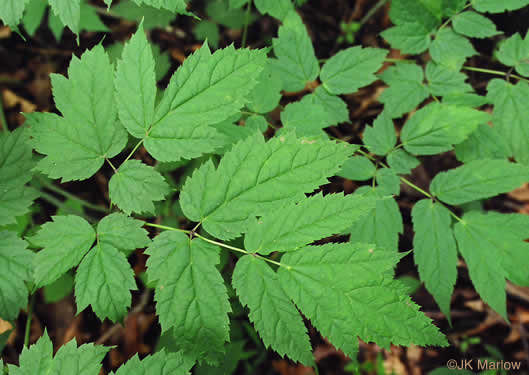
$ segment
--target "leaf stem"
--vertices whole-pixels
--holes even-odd
[[[421,188],[414,184],[410,181],[404,177],[400,176],[399,176],[402,182],[403,182],[417,191],[421,193],[427,197],[431,199],[434,197],[432,195]]]
[[[463,66],[462,69],[470,71],[473,71],[483,73],[490,74],[507,77],[511,77],[520,80],[527,82],[529,82],[529,79],[527,79],[521,76],[514,74],[510,74],[505,72],[494,70],[488,69],[478,68],[467,66]]]
[[[54,192],[61,195],[66,198],[73,200],[79,203],[85,207],[90,209],[96,211],[103,213],[108,213],[107,209],[101,206],[96,205],[86,201],[68,192],[53,184],[44,181],[44,180],[40,179],[40,184],[41,182],[44,188]]]
[[[378,11],[381,7],[385,5],[388,0],[379,0],[373,7],[369,9],[369,10],[364,16],[358,23],[358,30]]]
[[[245,48],[246,46],[247,39],[248,29],[250,18],[252,4],[252,0],[248,0],[246,11],[246,15],[241,42],[242,48]]]
[[[144,139],[141,139],[135,146],[131,151],[124,161],[123,161],[118,169],[130,159],[141,145],[143,144]]]
[[[144,225],[160,229],[173,231],[177,231],[192,235],[204,241],[214,245],[247,255],[251,255],[263,260],[269,263],[282,267],[290,268],[291,267],[284,264],[265,257],[260,255],[256,253],[252,253],[240,248],[235,247],[221,242],[210,239],[197,233],[192,230],[188,230],[177,228],[146,222],[144,222]]]
[[[32,294],[28,305],[28,309],[26,323],[25,327],[24,342],[24,347],[29,347],[29,342],[31,323],[34,305],[35,303],[35,294]]]
[[[67,206],[61,201],[53,196],[53,195],[47,193],[43,191],[39,191],[39,198],[43,199],[44,200],[58,208],[70,213],[80,215],[83,217],[88,221],[93,223],[97,221],[92,217],[87,215],[81,210]]]
[[[111,161],[107,158],[105,158],[105,159],[109,165],[110,165],[114,172],[114,173],[118,173],[118,172],[116,168]]]

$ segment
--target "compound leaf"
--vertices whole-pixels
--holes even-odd
[[[499,132],[497,127],[491,127],[485,124],[479,125],[477,130],[472,133],[467,140],[455,146],[455,153],[458,160],[465,163],[475,160],[486,159],[504,159],[508,158],[510,154],[509,150],[509,146],[506,141]]]
[[[433,296],[443,313],[450,319],[450,302],[457,276],[457,249],[451,225],[452,221],[449,210],[440,204],[428,199],[423,199],[415,204],[412,210],[413,227],[415,232],[413,243],[414,248],[413,252],[415,262],[418,267],[420,278],[425,284],[426,288]]]
[[[184,62],[173,76],[160,103],[157,107],[153,124],[148,131],[144,143],[147,150],[159,161],[177,161],[182,158],[189,159],[211,152],[222,145],[221,137],[216,136],[216,130],[209,125],[221,122],[238,113],[242,106],[248,102],[248,93],[258,84],[257,80],[266,63],[266,53],[262,50],[236,49],[232,46],[219,50],[212,54],[206,45],[205,45]]]
[[[419,160],[404,150],[400,149],[396,149],[390,153],[387,157],[388,166],[398,174],[408,174],[421,163]]]
[[[412,154],[417,155],[431,155],[450,150],[452,149],[454,144],[462,143],[476,128],[480,124],[487,123],[490,117],[487,113],[466,107],[436,103],[431,103],[419,110],[407,121],[402,130],[401,139],[405,149]]]
[[[0,6],[0,19],[8,26],[16,28],[23,16],[26,5],[30,0],[4,0]]]
[[[278,105],[282,96],[281,94],[282,82],[278,74],[270,68],[268,64],[259,77],[259,82],[253,89],[250,94],[250,100],[246,107],[252,111],[258,113],[267,113],[275,109]]]
[[[398,195],[400,192],[400,186],[401,182],[397,172],[390,168],[382,168],[377,170],[374,177],[377,185],[377,189],[379,190],[382,195]]]
[[[282,21],[291,11],[295,10],[291,0],[255,0],[254,2],[256,7],[261,14],[267,14]]]
[[[232,283],[243,305],[248,307],[250,311],[249,316],[266,347],[270,347],[283,356],[287,356],[294,361],[298,361],[306,365],[310,365],[314,363],[311,347],[306,327],[299,313],[280,285],[277,274],[262,260],[247,254],[238,260],[233,275]]]
[[[99,242],[84,258],[81,262],[78,268],[75,279],[75,294],[78,314],[91,304],[93,312],[102,320],[108,318],[114,322],[122,318],[126,314],[127,310],[131,305],[131,295],[130,290],[137,290],[134,273],[124,254],[109,244]]]
[[[470,162],[459,167],[445,172],[438,173],[432,181],[430,187],[431,192],[440,200],[447,203],[457,205],[481,199],[489,198],[499,194],[509,192],[521,186],[524,182],[529,181],[529,176],[527,167],[520,164],[512,163],[506,160],[483,159]]]
[[[28,349],[24,347],[20,359],[19,366],[8,365],[10,374],[16,375],[47,374],[98,375],[101,369],[101,362],[106,354],[111,348],[98,345],[86,344],[77,347],[75,340],[71,340],[66,344],[60,347],[54,358],[53,355],[53,345],[46,331],[43,336],[33,345]]]
[[[24,282],[32,280],[32,263],[34,254],[27,248],[27,242],[17,237],[16,233],[9,231],[0,231],[0,317],[5,320],[12,321],[16,319],[20,310],[27,305],[28,297],[28,290]]]
[[[529,5],[529,0],[505,0],[501,1],[491,0],[472,0],[471,2],[473,7],[477,10],[481,12],[498,13],[502,13],[508,11],[516,10]]]
[[[291,251],[307,245],[314,241],[339,233],[350,227],[356,222],[365,217],[375,206],[375,199],[371,197],[363,197],[354,195],[330,194],[326,196],[320,194],[307,198],[296,204],[292,203],[272,212],[253,222],[250,226],[244,240],[245,248],[250,251],[266,255],[276,251]]]
[[[388,116],[386,112],[382,112],[375,120],[372,126],[366,126],[363,135],[363,142],[370,151],[377,155],[386,155],[393,149],[396,144],[397,140],[395,129],[392,119]]]
[[[187,5],[186,0],[132,0],[138,5],[147,5],[158,9],[163,8],[173,12],[190,15],[190,13],[186,11]]]
[[[425,99],[429,96],[429,91],[424,82],[424,74],[422,68],[414,64],[403,63],[387,68],[379,77],[389,86],[379,97],[379,101],[384,104],[384,112],[392,118],[400,117],[401,115],[414,109]]]
[[[429,30],[423,25],[417,22],[410,22],[395,26],[385,30],[380,34],[392,47],[401,50],[402,53],[411,54],[418,54],[427,50],[431,43],[431,31]]]
[[[294,102],[287,105],[281,115],[281,121],[285,130],[288,131],[295,131],[296,134],[302,136],[315,136],[324,134],[323,128],[328,126],[328,113],[322,105],[318,104],[314,104],[307,100],[303,101]]]
[[[157,90],[155,72],[155,63],[152,51],[145,34],[142,21],[136,32],[125,46],[121,55],[121,59],[118,61],[115,76],[116,98],[120,120],[130,134],[137,138],[143,138],[153,122],[155,102]]]
[[[476,54],[476,51],[468,39],[453,32],[451,28],[443,28],[438,31],[435,39],[430,46],[429,51],[434,62],[455,70],[459,70],[467,58]]]
[[[308,102],[312,105],[319,105],[323,106],[326,112],[327,116],[324,127],[335,125],[346,122],[349,122],[349,111],[345,102],[339,97],[328,93],[322,86],[318,86],[313,93],[304,96],[301,102]]]
[[[416,22],[424,26],[427,30],[431,31],[439,26],[441,21],[442,11],[440,1],[416,0],[395,0],[392,1],[389,14],[392,22],[397,25]]]
[[[145,224],[141,221],[120,213],[113,213],[106,216],[98,222],[97,231],[98,240],[102,244],[109,245],[125,252],[126,255],[138,248],[143,248],[150,244],[150,239],[146,230],[141,227]]]
[[[350,242],[374,243],[379,247],[397,252],[399,239],[399,233],[403,233],[403,222],[399,207],[395,199],[384,196],[384,192],[379,188],[371,188],[367,186],[359,188],[355,191],[354,195],[360,195],[378,198],[374,209],[367,213],[366,218],[352,226],[348,231],[351,233]]]
[[[2,193],[0,196],[0,225],[12,224],[16,222],[16,217],[23,215],[27,212],[33,201],[39,194],[32,189],[24,185],[31,180],[32,174],[29,172],[34,165],[31,148],[27,143],[27,138],[22,128],[18,128],[12,132],[2,132],[0,135],[0,190]]]
[[[86,220],[78,216],[70,215],[66,216],[54,216],[53,221],[43,224],[37,234],[31,238],[31,242],[38,246],[43,247],[43,250],[39,251],[34,258],[34,277],[37,287],[39,287],[50,284],[70,269],[78,265],[81,260],[90,249],[96,237],[95,231]]]
[[[500,79],[492,79],[487,88],[488,91],[487,98],[494,104],[493,117],[492,121],[503,139],[509,144],[509,156],[514,156],[518,162],[529,164],[529,120],[526,114],[526,99],[529,95],[529,84],[525,82],[520,81],[515,85]]]
[[[426,67],[426,76],[429,83],[428,86],[431,94],[435,96],[442,96],[451,94],[471,92],[473,91],[472,87],[469,84],[465,83],[467,76],[460,72],[432,62],[429,62]]]
[[[497,31],[495,24],[488,18],[475,12],[470,11],[466,11],[455,16],[452,20],[452,26],[457,33],[470,37],[481,38],[491,37],[502,33]]]
[[[322,68],[320,76],[324,88],[330,93],[335,95],[342,94],[350,94],[355,92],[360,88],[370,84],[377,79],[374,73],[380,69],[388,52],[387,50],[372,48],[364,48],[357,46],[340,51],[329,59]]]
[[[186,354],[213,364],[219,362],[224,354],[224,343],[229,340],[229,323],[228,314],[231,310],[224,281],[216,267],[220,260],[218,247],[211,245],[200,239],[191,240],[184,234],[180,232],[164,232],[156,237],[146,252],[150,257],[147,262],[147,275],[150,281],[157,281],[155,296],[157,312],[163,333],[171,329],[176,343]]]
[[[227,152],[216,170],[211,161],[198,168],[186,182],[179,197],[183,212],[189,219],[202,222],[204,229],[216,237],[222,239],[235,238],[245,231],[250,216],[260,216],[283,205],[289,201],[302,199],[305,192],[311,192],[319,186],[327,182],[327,177],[333,176],[351,152],[349,145],[323,140],[311,140],[299,139],[289,133],[265,142],[261,134],[256,134],[234,145],[231,151]]]
[[[116,155],[126,146],[127,136],[125,129],[116,121],[117,110],[115,105],[113,79],[114,69],[102,46],[98,45],[82,55],[81,60],[74,56],[71,61],[68,71],[69,78],[56,74],[52,75],[53,92],[56,105],[63,115],[62,117],[49,113],[38,113],[26,114],[30,127],[33,145],[37,152],[47,155],[35,167],[53,178],[62,177],[62,181],[87,179],[97,172],[106,159]]]
[[[447,341],[427,317],[421,313],[405,292],[401,284],[393,279],[393,269],[402,255],[395,251],[376,247],[372,245],[345,243],[306,247],[294,252],[287,253],[281,259],[281,263],[285,265],[279,268],[278,272],[281,285],[303,314],[310,319],[313,325],[338,348],[351,357],[356,355],[358,344],[354,338],[358,337],[367,342],[374,342],[385,348],[389,348],[390,344],[401,345],[436,345],[447,346]]]
[[[364,181],[373,178],[376,172],[376,167],[367,157],[361,156],[353,156],[344,162],[341,169],[337,173],[338,176],[354,181]]]
[[[49,3],[55,15],[58,16],[61,21],[64,25],[68,26],[73,33],[78,34],[80,27],[80,0],[49,0]]]
[[[529,34],[528,32],[523,40],[518,32],[501,43],[498,51],[496,55],[499,60],[504,64],[515,68],[516,72],[524,76],[529,76]]]
[[[153,202],[163,200],[169,192],[169,186],[163,177],[152,167],[145,164],[138,160],[129,160],[121,165],[118,171],[111,178],[109,182],[109,194],[112,201],[114,203],[128,215],[132,212],[141,213],[154,213],[154,206]]]
[[[302,21],[300,16],[295,12],[290,12],[285,18],[282,25],[278,31],[278,38],[273,39],[273,48],[277,59],[270,61],[274,70],[278,72],[283,82],[283,89],[287,91],[299,91],[303,89],[307,83],[313,81],[318,77],[319,71],[319,64],[314,51],[313,45],[306,28]]]
[[[194,363],[190,361],[179,352],[175,353],[166,353],[162,348],[162,350],[146,357],[142,360],[140,360],[137,354],[129,360],[116,371],[115,375],[189,375],[189,372]]]

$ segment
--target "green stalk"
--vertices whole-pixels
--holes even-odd
[[[242,47],[243,48],[247,47],[246,46],[248,29],[250,18],[252,4],[252,0],[248,0],[246,11],[246,17],[244,26],[243,30],[242,39],[241,43]]]
[[[26,321],[25,329],[24,342],[24,347],[28,348],[29,346],[29,342],[31,323],[34,305],[35,303],[35,294],[32,294],[28,305],[28,315]]]
[[[106,208],[93,204],[82,199],[64,190],[59,187],[41,180],[40,182],[44,185],[44,188],[51,191],[61,195],[66,198],[75,201],[79,203],[83,206],[92,210],[97,211],[103,213],[108,213],[108,210]]]

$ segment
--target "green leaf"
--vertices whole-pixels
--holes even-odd
[[[388,154],[395,146],[397,141],[395,129],[392,119],[388,116],[386,112],[382,112],[375,120],[372,126],[366,126],[363,135],[363,141],[367,148],[376,155],[380,155],[382,156]]]
[[[229,7],[233,9],[237,9],[240,8],[248,2],[248,0],[229,0]]]
[[[204,41],[207,39],[208,43],[214,48],[217,49],[219,46],[220,37],[219,26],[215,23],[207,20],[203,20],[195,25],[193,32],[195,36],[198,40]]]
[[[374,164],[367,158],[363,156],[353,156],[345,161],[342,166],[341,170],[337,172],[337,175],[344,178],[355,181],[365,181],[373,178],[376,172],[376,168]]]
[[[242,304],[250,309],[249,316],[266,347],[270,347],[282,355],[306,365],[312,365],[314,360],[306,327],[298,311],[281,287],[277,274],[262,260],[250,255],[246,255],[238,260],[233,275],[232,283]]]
[[[202,222],[204,229],[216,237],[222,239],[235,238],[246,230],[248,218],[266,213],[282,206],[289,201],[302,199],[305,192],[311,192],[320,185],[327,183],[327,177],[334,175],[350,153],[349,145],[336,143],[324,140],[310,140],[298,139],[289,133],[265,143],[262,135],[254,135],[235,145],[233,149],[225,155],[216,170],[211,161],[198,168],[186,182],[180,195],[180,202],[184,213],[190,220]]]
[[[388,52],[387,50],[367,47],[367,48],[356,46],[341,51],[334,55],[326,62],[321,71],[320,78],[324,87],[329,93],[337,95],[340,94],[350,94],[355,92],[360,88],[373,82],[378,78],[373,74],[380,69]]]
[[[437,96],[442,96],[451,94],[472,92],[474,88],[465,82],[467,76],[460,72],[432,62],[429,62],[426,67],[426,76],[429,83],[428,87],[432,95]]]
[[[16,222],[16,217],[21,216],[28,212],[33,200],[39,195],[36,191],[24,185],[32,179],[32,174],[30,171],[34,165],[31,148],[27,143],[27,136],[22,128],[18,128],[12,132],[2,132],[0,135],[0,190],[2,193],[0,196],[0,225],[12,224]]]
[[[219,262],[219,248],[209,244],[199,239],[191,240],[184,234],[180,232],[164,232],[156,237],[146,252],[150,257],[147,262],[147,274],[150,282],[157,281],[155,296],[157,312],[163,332],[172,329],[176,344],[187,354],[210,363],[215,363],[221,360],[224,354],[224,343],[229,340],[229,323],[228,314],[231,310],[224,282],[216,266]]]
[[[420,278],[423,282],[438,304],[442,312],[450,319],[450,303],[451,297],[457,277],[457,249],[451,225],[452,221],[449,210],[441,204],[428,199],[423,199],[415,204],[412,210],[413,229],[415,233],[413,243],[414,260],[418,267]]]
[[[392,118],[400,117],[401,115],[414,109],[425,99],[429,96],[429,91],[424,82],[424,74],[422,68],[414,64],[403,63],[390,67],[383,72],[379,77],[389,86],[379,97],[379,101],[384,104],[384,112]]]
[[[377,188],[381,194],[386,195],[398,195],[400,192],[400,179],[396,172],[392,169],[388,168],[383,168],[378,170],[377,170],[374,177],[377,184]]]
[[[465,163],[475,160],[486,159],[506,159],[510,156],[509,146],[496,127],[491,127],[482,123],[476,131],[471,134],[467,140],[455,146],[455,153],[458,160]]]
[[[492,79],[487,88],[488,92],[487,97],[494,105],[493,117],[492,121],[500,134],[507,142],[509,146],[510,156],[514,156],[518,161],[529,165],[529,119],[526,114],[526,101],[529,96],[529,84],[520,80],[515,86],[501,79]]]
[[[401,135],[401,140],[406,150],[412,154],[417,155],[431,155],[450,150],[452,149],[454,144],[462,143],[476,128],[480,124],[487,123],[490,117],[487,113],[476,110],[470,108],[436,103],[432,103],[419,110],[407,121],[402,130]]]
[[[442,3],[441,7],[443,11],[443,15],[447,17],[453,17],[464,9],[467,3],[467,0],[442,0],[441,3]]]
[[[246,15],[246,9],[230,9],[229,7],[228,0],[212,0],[206,7],[206,13],[211,20],[230,29],[242,29],[245,24],[249,24],[253,23],[255,19],[254,15],[250,13],[248,21]]]
[[[389,28],[380,33],[380,34],[393,48],[401,50],[402,53],[409,54],[418,54],[423,52],[428,49],[432,41],[431,32],[423,25],[417,22],[406,23]]]
[[[26,31],[29,35],[33,37],[36,31],[42,22],[46,10],[48,5],[45,1],[39,0],[29,0],[28,5],[26,10],[22,19],[22,23]],[[24,1],[15,0],[20,4],[24,4]],[[4,18],[1,16],[0,14],[0,18]],[[9,22],[6,23],[9,24]]]
[[[449,104],[474,108],[478,108],[490,102],[486,97],[471,93],[454,93],[443,96],[442,104]]]
[[[404,150],[400,149],[396,149],[390,153],[387,157],[387,161],[390,168],[394,170],[398,174],[410,174],[413,169],[417,167],[421,163],[418,159]]]
[[[66,344],[60,347],[53,359],[53,345],[46,331],[43,336],[33,345],[28,350],[25,346],[20,357],[20,362],[19,366],[9,365],[9,373],[13,375],[48,374],[63,374],[98,375],[101,368],[101,362],[106,354],[111,348],[98,345],[86,344],[77,347],[75,340],[71,340]]]
[[[507,320],[506,301],[505,289],[506,285],[505,279],[506,273],[502,266],[501,261],[503,257],[499,247],[497,247],[498,243],[503,239],[504,235],[501,231],[499,232],[490,224],[483,227],[473,224],[473,219],[479,219],[479,213],[475,212],[470,212],[464,216],[464,223],[457,223],[454,227],[454,231],[460,252],[467,264],[470,277],[477,291],[481,297],[490,307]],[[497,238],[490,238],[491,231],[501,236]]]
[[[54,303],[58,302],[73,292],[74,284],[74,280],[73,276],[69,273],[65,273],[59,278],[51,284],[44,286],[43,291],[44,299],[46,303]]]
[[[475,55],[476,51],[468,39],[453,32],[451,28],[443,28],[437,32],[435,40],[432,43],[429,49],[432,60],[437,63],[458,71],[462,66],[468,57]]]
[[[351,234],[350,238],[350,242],[374,243],[376,246],[396,252],[398,251],[399,233],[403,233],[403,222],[399,207],[396,201],[392,198],[384,197],[383,192],[378,188],[373,188],[366,186],[360,188],[355,191],[354,195],[359,195],[378,198],[374,209],[366,215],[366,219],[357,223],[348,230]]]
[[[237,113],[248,100],[248,94],[257,83],[257,78],[266,64],[266,56],[263,50],[236,49],[232,46],[219,50],[212,54],[207,46],[203,46],[183,63],[173,76],[156,111],[153,123],[147,132],[144,143],[145,147],[153,157],[160,161],[175,161],[194,158],[213,151],[222,144],[211,125],[222,121]]]
[[[80,29],[79,27],[80,21],[80,0],[49,0],[49,3],[55,15],[58,16],[62,23],[70,28],[70,29],[74,34],[78,34]]]
[[[175,13],[188,14],[186,10],[187,6],[186,1],[188,0],[132,0],[138,5],[142,5],[144,4],[158,9],[163,8]]]
[[[294,7],[291,0],[254,0],[255,5],[258,10],[261,14],[267,14],[282,21],[290,12],[294,10]]]
[[[517,73],[524,76],[529,76],[529,32],[523,40],[520,34],[516,33],[501,43],[496,55],[500,62],[508,66],[514,67]]]
[[[120,252],[114,247],[105,243],[99,242],[83,259],[78,268],[75,279],[75,293],[78,314],[91,304],[94,313],[102,320],[108,317],[111,321],[115,322],[125,316],[127,310],[131,305],[131,295],[130,290],[138,290],[134,278],[134,273],[124,254]]]
[[[23,16],[24,11],[29,0],[4,0],[0,7],[0,19],[7,25],[12,27],[16,27],[20,22]]]
[[[35,236],[31,238],[31,242],[38,246],[43,247],[43,250],[39,251],[33,259],[35,284],[39,287],[50,284],[56,280],[70,269],[77,266],[81,260],[90,249],[96,237],[96,233],[86,220],[78,216],[69,215],[67,216],[53,216],[53,222],[44,223]]]
[[[44,374],[49,373],[52,366],[53,354],[53,345],[45,329],[43,336],[41,336],[37,342],[29,347],[25,346],[23,348],[19,360],[19,367],[12,365],[8,365],[10,375],[21,375]]]
[[[430,187],[430,191],[439,199],[444,202],[455,205],[466,203],[476,200],[489,198],[504,193],[509,192],[521,186],[524,182],[529,181],[529,176],[527,167],[520,164],[512,163],[506,160],[483,159],[473,161],[457,168],[444,172],[438,173],[432,181]]]
[[[154,28],[165,28],[175,17],[174,13],[164,9],[158,9],[145,5],[140,6],[131,1],[127,1],[125,2],[120,2],[111,8],[112,13],[114,13],[127,20],[140,23],[143,19],[143,26],[146,30],[150,30]]]
[[[194,363],[185,358],[180,352],[176,353],[167,353],[163,350],[152,355],[146,357],[141,361],[137,354],[129,360],[116,371],[115,375],[189,375],[189,372]]]
[[[123,251],[127,255],[138,248],[143,248],[150,244],[150,240],[148,236],[148,232],[142,228],[144,222],[134,219],[133,218],[120,213],[113,213],[100,220],[97,227],[97,235],[100,243],[111,246]]]
[[[314,104],[308,101],[301,101],[288,104],[280,115],[283,126],[286,131],[295,131],[298,136],[315,136],[324,134],[323,128],[327,126],[328,114],[324,107],[318,104]]]
[[[79,23],[80,30],[93,31],[109,32],[110,30],[102,21],[97,12],[95,7],[88,4],[84,2],[81,2],[80,7],[80,25]]]
[[[53,92],[56,106],[63,113],[63,118],[50,113],[33,113],[25,115],[28,121],[33,145],[37,152],[46,155],[35,167],[52,178],[62,177],[62,181],[79,180],[87,179],[96,173],[107,158],[115,156],[125,147],[127,140],[126,130],[117,122],[117,113],[114,97],[113,77],[114,69],[100,44],[82,55],[81,60],[73,56],[68,71],[69,79],[60,75],[52,75]]]
[[[374,245],[345,243],[306,247],[298,251],[285,254],[280,261],[285,267],[280,267],[278,272],[281,285],[300,310],[325,337],[335,346],[351,357],[355,357],[358,347],[356,336],[366,342],[374,342],[384,348],[389,348],[390,344],[401,345],[447,345],[446,340],[426,316],[419,312],[418,307],[406,294],[402,285],[393,279],[393,269],[402,255],[394,251],[372,246]]]
[[[470,11],[466,11],[455,16],[452,20],[452,26],[457,33],[470,37],[481,38],[486,38],[501,34],[496,28],[496,25],[488,18],[475,12]]]
[[[253,89],[250,94],[250,100],[246,107],[252,111],[258,113],[268,113],[275,109],[278,105],[282,96],[281,94],[282,84],[281,80],[278,74],[272,70],[268,64],[259,77],[259,82]]]
[[[116,98],[120,120],[130,134],[137,138],[144,138],[153,122],[156,96],[157,91],[155,73],[155,64],[152,51],[147,40],[143,27],[143,23],[141,23],[136,32],[125,46],[118,62],[115,77]]]
[[[327,115],[325,123],[326,127],[341,124],[339,123],[349,122],[349,111],[345,102],[339,97],[328,93],[322,86],[318,86],[313,93],[304,96],[301,102],[308,102],[312,105],[320,105],[324,107]]]
[[[353,195],[331,194],[324,196],[320,194],[305,199],[298,203],[292,203],[261,217],[258,221],[254,221],[250,226],[244,240],[245,248],[249,251],[267,255],[275,251],[291,251],[307,245],[314,241],[342,232],[367,215],[375,206],[375,199],[371,197],[362,197]]]
[[[471,0],[472,6],[477,10],[481,12],[498,13],[502,13],[506,11],[510,11],[519,9],[529,5],[529,0],[505,0],[501,1],[491,0]]]
[[[318,77],[319,71],[319,64],[315,54],[311,39],[308,34],[306,27],[303,23],[300,16],[295,12],[290,12],[283,22],[283,24],[278,31],[278,38],[273,39],[273,44],[274,52],[277,58],[270,61],[273,69],[278,72],[283,82],[283,90],[293,92],[302,90],[308,82],[314,81]]]
[[[429,30],[432,30],[440,25],[441,17],[441,7],[431,6],[432,1],[424,0],[395,0],[392,1],[389,14],[392,22],[397,25],[400,25],[406,23],[417,22],[419,23]]]
[[[109,182],[109,194],[111,199],[121,210],[130,215],[131,212],[142,213],[154,213],[154,206],[153,202],[163,200],[170,191],[169,186],[163,177],[152,167],[145,164],[138,160],[127,160],[111,178]]]
[[[17,318],[19,311],[27,305],[28,299],[28,289],[25,282],[32,280],[32,262],[34,254],[27,248],[27,243],[18,237],[14,232],[8,231],[0,231],[0,318],[9,321],[13,321]]]

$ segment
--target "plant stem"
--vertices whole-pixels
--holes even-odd
[[[86,219],[88,221],[93,223],[97,221],[96,220],[90,216],[86,215],[85,213],[80,210],[75,209],[67,206],[61,201],[50,194],[47,193],[43,191],[39,191],[39,198],[43,199],[44,200],[58,208],[62,209],[67,212],[80,215]]]
[[[432,195],[421,188],[417,186],[407,179],[401,176],[400,177],[401,181],[403,182],[417,191],[421,193],[430,199],[434,197]]]
[[[359,22],[358,25],[358,29],[359,29],[376,13],[381,7],[385,5],[388,0],[379,0],[375,6],[370,9],[369,10]]]
[[[291,267],[282,263],[273,260],[260,255],[256,253],[252,253],[240,248],[225,244],[221,242],[210,239],[197,233],[192,230],[188,230],[166,226],[147,222],[144,222],[144,225],[160,229],[168,230],[173,231],[177,231],[192,235],[204,241],[214,245],[247,255],[252,255],[269,263],[276,265],[280,267],[284,267],[291,270]]]
[[[247,40],[248,29],[250,18],[252,4],[252,0],[248,0],[246,11],[246,16],[243,31],[241,43],[243,49],[244,47],[245,49]]]
[[[111,161],[107,158],[105,158],[105,159],[112,169],[113,169],[114,173],[118,173],[117,169],[116,168]]]
[[[141,139],[135,146],[131,151],[124,161],[121,163],[120,167],[117,168],[117,170],[130,159],[137,150],[143,143],[144,139]]]
[[[24,341],[24,345],[26,348],[29,347],[29,342],[31,323],[34,305],[35,303],[35,294],[32,294],[28,305],[28,309],[26,322],[25,329]]]
[[[511,74],[500,71],[488,69],[478,68],[467,66],[463,66],[462,69],[470,71],[472,71],[490,74],[507,77],[508,76],[516,79],[526,81],[524,82],[529,82],[529,79],[520,76],[515,74]]]
[[[73,200],[79,203],[85,207],[90,209],[96,211],[104,213],[108,213],[108,210],[106,208],[93,204],[82,199],[58,187],[53,184],[48,183],[42,180],[39,181],[44,185],[45,189],[52,191],[59,194],[68,199]]]
[[[10,132],[9,131],[9,130],[3,106],[3,102],[2,97],[0,92],[0,131]]]

